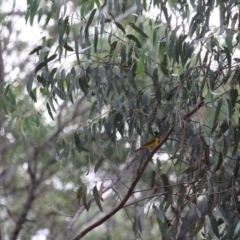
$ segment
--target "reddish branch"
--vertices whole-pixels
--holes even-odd
[[[127,201],[128,201],[132,194],[144,171],[148,164],[151,160],[153,156],[163,144],[167,141],[169,137],[172,133],[174,128],[172,126],[171,128],[165,136],[164,138],[159,144],[151,153],[147,160],[144,163],[135,179],[132,183],[126,195],[123,199],[118,206],[109,213],[102,218],[91,225],[84,230],[73,239],[74,240],[78,240],[85,236],[87,233],[91,231],[95,228],[99,226],[110,218],[116,213],[124,207]],[[204,102],[202,100],[193,110],[185,115],[184,118],[187,118],[191,116],[202,106]]]
[[[126,195],[117,207],[110,212],[110,213],[106,215],[98,221],[93,224],[84,230],[72,240],[78,240],[80,239],[87,234],[87,233],[103,223],[111,217],[121,209],[123,208],[125,204],[131,196],[135,187],[139,181],[146,167],[151,160],[153,156],[160,147],[165,143],[172,132],[173,130],[173,128],[171,128],[159,145],[153,150],[148,158],[144,163],[138,174],[133,182],[130,187]]]
[[[27,215],[32,206],[32,204],[35,198],[35,193],[37,186],[38,188],[38,184],[35,180],[35,182],[31,182],[31,184],[29,188],[29,192],[27,200],[23,208],[23,210],[16,223],[16,226],[14,231],[10,238],[10,240],[14,240],[18,239],[18,236],[22,228],[22,226],[25,222],[27,217]]]

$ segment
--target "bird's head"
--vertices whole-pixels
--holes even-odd
[[[160,134],[159,132],[155,131],[154,133],[155,137],[159,138]]]

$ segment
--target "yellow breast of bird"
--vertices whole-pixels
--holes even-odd
[[[145,144],[144,144],[142,148],[153,148],[157,146],[159,142],[158,138],[156,138],[151,141]]]

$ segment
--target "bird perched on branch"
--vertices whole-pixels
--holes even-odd
[[[139,151],[140,150],[154,148],[159,144],[160,140],[159,136],[160,138],[160,136],[159,132],[155,131],[157,132],[154,132],[154,138],[149,141],[140,147],[139,149],[135,150],[135,152]]]

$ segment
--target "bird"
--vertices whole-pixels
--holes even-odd
[[[154,131],[154,135],[155,137],[140,147],[139,149],[135,150],[135,152],[139,151],[140,150],[154,148],[159,144],[160,140],[160,133],[156,131],[155,133]]]

